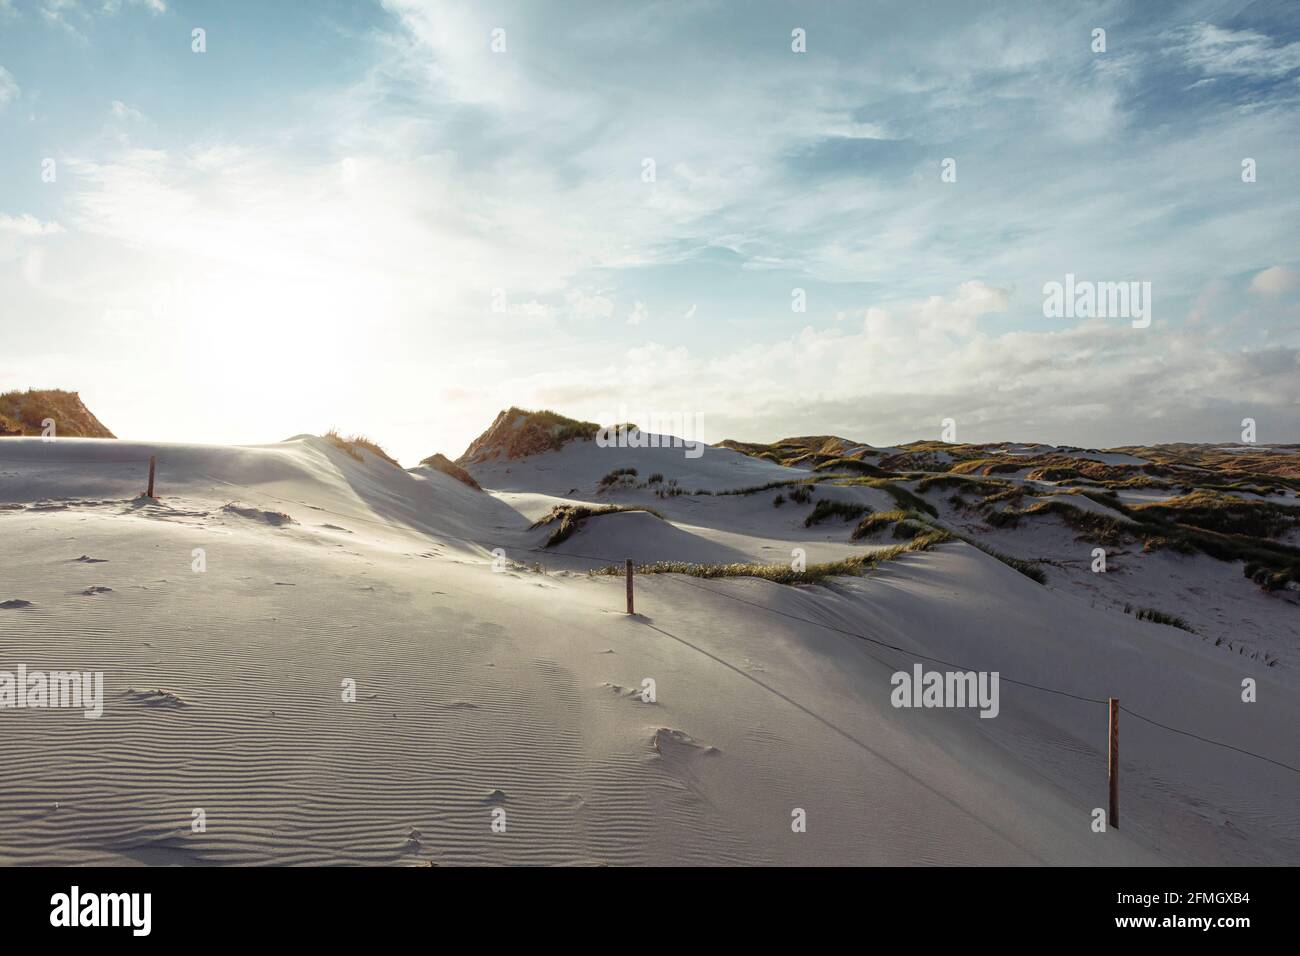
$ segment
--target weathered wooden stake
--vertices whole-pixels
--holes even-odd
[[[631,559],[626,559],[626,586],[627,614],[631,615],[634,614],[633,579],[633,563]]]
[[[149,460],[149,471],[147,496],[151,498],[154,497],[155,484],[156,456],[151,456]]]
[[[1118,828],[1119,816],[1119,699],[1109,697],[1109,747],[1108,766],[1109,800],[1108,826]]]

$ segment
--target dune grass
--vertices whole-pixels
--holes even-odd
[[[1132,538],[1129,529],[1117,518],[1079,508],[1066,501],[1039,501],[1019,510],[993,511],[986,517],[993,527],[1014,527],[1022,517],[1055,516],[1067,526],[1078,533],[1078,539],[1113,547],[1121,545]]]
[[[47,419],[53,421],[58,437],[114,438],[113,433],[107,429],[81,401],[79,393],[56,389],[30,389],[0,392],[0,436],[43,435]]]
[[[913,492],[890,480],[878,478],[854,478],[837,480],[836,484],[847,486],[862,486],[874,488],[884,491],[892,497],[900,509],[924,512],[932,517],[938,518],[938,511],[932,504]]]
[[[1270,592],[1284,590],[1292,578],[1292,574],[1285,569],[1280,570],[1261,564],[1257,561],[1247,561],[1242,569],[1245,576],[1260,586],[1262,590]]]
[[[804,522],[804,527],[810,527],[832,517],[836,517],[846,521],[854,520],[871,511],[871,509],[864,505],[834,500],[822,499],[817,502],[812,512],[807,515]]]
[[[1039,584],[1046,585],[1047,581],[1047,575],[1036,563],[1005,554],[970,538],[961,538],[966,542]]]
[[[778,480],[759,485],[713,491],[700,490],[695,494],[721,496],[747,496],[775,489],[795,489],[799,486],[810,487],[825,479],[823,476],[805,479],[792,479]],[[794,497],[793,491],[790,497]]]
[[[432,468],[442,472],[476,490],[482,490],[477,481],[463,468],[448,459],[439,452],[420,461],[420,465]]]
[[[1138,523],[1133,533],[1142,538],[1144,552],[1169,550],[1182,554],[1201,553],[1221,561],[1243,561],[1252,568],[1246,575],[1268,590],[1281,590],[1291,581],[1300,583],[1300,549],[1248,533],[1271,530],[1278,532],[1293,527],[1300,509],[1263,502],[1253,502],[1207,492],[1194,492],[1169,501],[1137,505],[1109,504]]]
[[[1199,489],[1190,493],[1161,501],[1130,506],[1130,511],[1144,517],[1154,517],[1207,531],[1261,538],[1274,538],[1300,526],[1300,508],[1244,499],[1224,493]]]
[[[568,442],[575,439],[588,440],[595,438],[602,427],[595,423],[578,421],[548,410],[532,411],[513,406],[501,412],[485,432],[475,439],[457,460],[457,464],[475,463],[500,456],[511,460],[562,448]]]
[[[914,516],[919,517],[919,512],[898,509],[884,512],[872,512],[861,519],[850,534],[851,540],[859,540],[890,529]]]
[[[549,548],[563,542],[582,527],[588,518],[608,514],[622,512],[645,512],[662,519],[663,515],[652,509],[641,506],[611,505],[600,506],[572,505],[556,505],[545,515],[530,526],[530,530],[557,522],[558,526],[551,533],[544,546]]]
[[[1192,633],[1196,633],[1185,619],[1153,608],[1139,608],[1135,609],[1127,603],[1124,608],[1125,613],[1132,614],[1139,620],[1149,621],[1175,627]]]
[[[625,482],[625,479],[635,478],[638,474],[637,468],[617,468],[603,476],[599,481],[597,487],[597,491],[604,491],[613,485]]]
[[[364,456],[360,453],[363,449],[371,453],[396,467],[401,467],[398,461],[391,456],[376,442],[361,434],[356,434],[345,437],[340,434],[336,428],[331,428],[324,437],[359,462],[364,462]]]
[[[971,494],[985,496],[995,494],[1016,486],[1012,482],[947,473],[949,474],[929,475],[921,478],[916,485],[916,492],[922,494],[934,490],[943,490],[952,489],[961,494]]]
[[[571,439],[592,439],[600,429],[599,425],[574,419],[546,409],[534,411],[525,410],[512,406],[505,414],[508,419],[515,420],[523,418],[527,425],[549,432],[551,448],[558,448]],[[619,426],[624,429],[636,429],[635,425],[629,423]]]
[[[813,470],[819,472],[828,471],[835,471],[850,472],[858,475],[882,478],[896,477],[895,473],[885,470],[874,464],[857,459],[849,458],[832,458],[816,465]]]
[[[869,573],[879,565],[906,553],[927,551],[951,538],[947,533],[938,528],[907,543],[836,561],[811,564],[802,570],[797,570],[789,564],[699,564],[687,562],[662,561],[636,567],[636,573],[649,574],[681,574],[699,578],[721,578],[752,577],[786,585],[812,584],[821,583],[838,576],[861,576]],[[598,575],[621,575],[625,573],[624,566],[612,565],[591,572]]]

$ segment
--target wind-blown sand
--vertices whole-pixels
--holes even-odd
[[[1244,660],[1176,629],[1136,621],[1069,583],[1043,588],[975,548],[959,542],[885,563],[874,574],[818,587],[642,574],[636,582],[637,617],[623,615],[623,579],[585,574],[600,559],[789,562],[791,547],[806,547],[811,562],[863,552],[839,520],[804,529],[805,508],[772,507],[773,494],[658,499],[642,491],[596,492],[600,475],[627,464],[716,491],[808,475],[715,447],[691,461],[678,449],[597,449],[593,443],[470,469],[486,493],[428,467],[404,471],[367,454],[361,463],[321,438],[301,437],[273,446],[237,447],[8,438],[0,448],[0,602],[28,602],[0,609],[0,667],[104,671],[106,702],[100,720],[65,710],[0,710],[0,863],[329,864],[503,863],[1094,864],[1300,863],[1296,773],[1124,717],[1121,829],[1092,833],[1092,809],[1106,804],[1106,706],[1005,683],[1007,677],[1097,699],[1112,696],[1153,719],[1296,765],[1300,702],[1293,669]],[[990,721],[969,710],[899,710],[889,705],[890,675],[918,660],[816,623],[1003,675],[1000,716]],[[594,517],[552,554],[531,522],[560,501],[636,503],[661,511]],[[139,498],[149,455],[158,455],[158,501]],[[829,494],[890,507],[877,488],[841,488]],[[1240,703],[1242,677],[1259,681],[1258,703]],[[807,811],[807,833],[791,832],[793,809]],[[658,702],[639,699],[644,678],[654,679]],[[206,833],[190,831],[194,809],[206,812]],[[193,549],[205,549],[206,572],[192,571]],[[344,680],[356,680],[356,703],[341,700]],[[506,833],[493,832],[493,810],[505,810]]]

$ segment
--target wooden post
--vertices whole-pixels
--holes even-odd
[[[149,460],[149,472],[147,493],[147,497],[154,498],[156,462],[156,456],[151,456]]]
[[[626,585],[627,615],[634,615],[633,580],[633,563],[631,559],[626,559],[625,567],[626,569]]]
[[[1108,826],[1118,828],[1119,816],[1119,699],[1109,697],[1109,738],[1108,761],[1109,803]]]

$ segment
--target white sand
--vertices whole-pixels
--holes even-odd
[[[694,462],[677,449],[599,449],[587,442],[532,459],[471,469],[490,494],[425,468],[406,472],[374,459],[359,463],[317,438],[264,447],[225,447],[7,438],[0,450],[0,509],[0,599],[31,602],[0,613],[0,667],[103,670],[108,704],[98,721],[70,711],[0,710],[0,863],[720,863],[885,864],[1300,863],[1296,774],[1124,718],[1123,828],[1091,833],[1091,809],[1105,804],[1105,707],[1003,683],[999,718],[981,720],[974,711],[893,709],[889,676],[916,659],[807,622],[819,622],[969,666],[1095,698],[1114,695],[1148,716],[1296,764],[1300,703],[1292,667],[1267,668],[1171,628],[1136,621],[1065,581],[1045,589],[963,543],[898,559],[871,576],[815,587],[646,575],[637,579],[637,618],[623,615],[623,580],[580,573],[594,562],[536,552],[547,531],[527,527],[556,500],[649,504],[666,517],[625,514],[594,518],[558,550],[639,559],[788,561],[791,546],[857,554],[841,521],[803,529],[809,505],[771,506],[773,494],[658,499],[644,490],[597,495],[599,476],[626,465],[715,491],[807,474],[712,448]],[[158,502],[136,500],[150,453],[159,456]],[[1241,677],[1259,679],[1259,703],[1239,703]],[[892,507],[872,489],[838,489],[877,507]],[[807,833],[791,833],[792,809],[807,810]],[[635,697],[646,677],[656,681],[656,704]],[[206,811],[207,833],[190,832],[193,809]],[[207,572],[191,571],[192,549],[206,549]],[[342,680],[357,681],[358,701],[341,701]],[[492,832],[493,810],[506,811],[507,832]],[[493,572],[495,547],[512,563]]]

